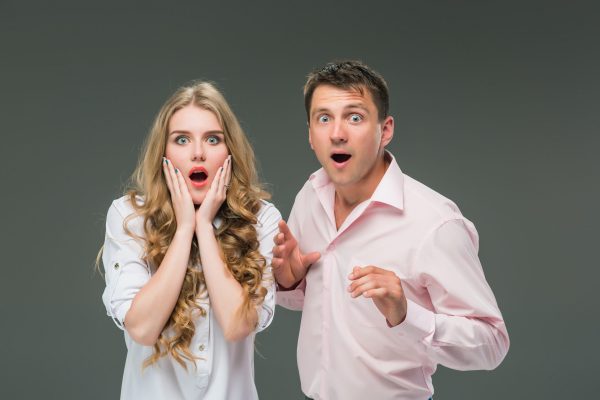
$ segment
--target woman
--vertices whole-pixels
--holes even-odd
[[[258,186],[253,152],[236,118],[221,93],[211,83],[199,82],[180,89],[166,102],[158,113],[132,180],[132,187],[125,196],[114,201],[108,211],[103,259],[106,281],[103,300],[109,314],[123,331],[128,350],[121,391],[121,399],[254,399],[258,398],[253,379],[253,344],[255,332],[265,329],[271,322],[274,311],[274,283],[270,271],[271,252],[280,214],[274,206],[264,200],[268,195]]]

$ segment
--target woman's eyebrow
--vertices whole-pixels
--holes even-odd
[[[211,134],[217,134],[224,135],[224,131],[220,130],[211,130],[203,132],[202,131],[202,135]],[[169,135],[178,134],[190,134],[193,132],[186,130],[174,130],[169,133]]]

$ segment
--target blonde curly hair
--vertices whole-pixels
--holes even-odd
[[[145,262],[158,267],[161,263],[176,231],[177,224],[168,189],[162,170],[162,160],[166,148],[169,120],[176,111],[191,104],[214,113],[223,128],[225,143],[232,158],[232,174],[226,202],[222,206],[217,215],[222,221],[215,234],[227,266],[244,291],[244,302],[238,311],[240,317],[244,318],[263,302],[267,291],[262,284],[265,279],[272,279],[265,275],[265,259],[258,251],[259,244],[255,227],[257,220],[256,216],[261,206],[261,200],[271,197],[261,187],[257,178],[254,153],[237,119],[222,94],[211,83],[196,81],[177,90],[160,109],[147,138],[127,194],[136,212],[124,220],[124,229],[130,236],[136,236],[127,227],[128,221],[137,216],[143,217],[144,237],[139,237],[145,242]],[[154,353],[144,363],[145,368],[168,354],[186,369],[186,361],[193,362],[198,358],[188,349],[195,332],[194,317],[206,317],[206,311],[198,304],[197,299],[208,296],[202,272],[196,268],[200,260],[197,241],[194,236],[187,270],[179,297],[170,317],[154,347]],[[137,201],[140,196],[144,201]]]

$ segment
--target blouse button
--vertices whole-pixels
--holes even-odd
[[[120,266],[118,262],[114,264],[114,269],[117,270],[118,270]]]
[[[203,344],[202,343],[199,347],[199,351],[204,351],[205,349],[205,345]]]

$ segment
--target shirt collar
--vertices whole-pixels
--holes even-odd
[[[404,175],[392,154],[386,150],[385,155],[390,162],[386,171],[371,197],[370,201],[387,204],[400,210],[404,209]],[[324,169],[320,168],[310,176],[309,180],[316,191],[328,185],[332,184]]]
[[[371,197],[371,201],[387,204],[400,210],[403,210],[404,206],[404,175],[392,154],[386,150],[386,158],[391,161],[386,171]]]
[[[321,188],[330,184],[331,182],[329,178],[324,169],[325,168],[320,168],[320,169],[316,171],[310,175],[309,180],[314,188],[317,189]]]

